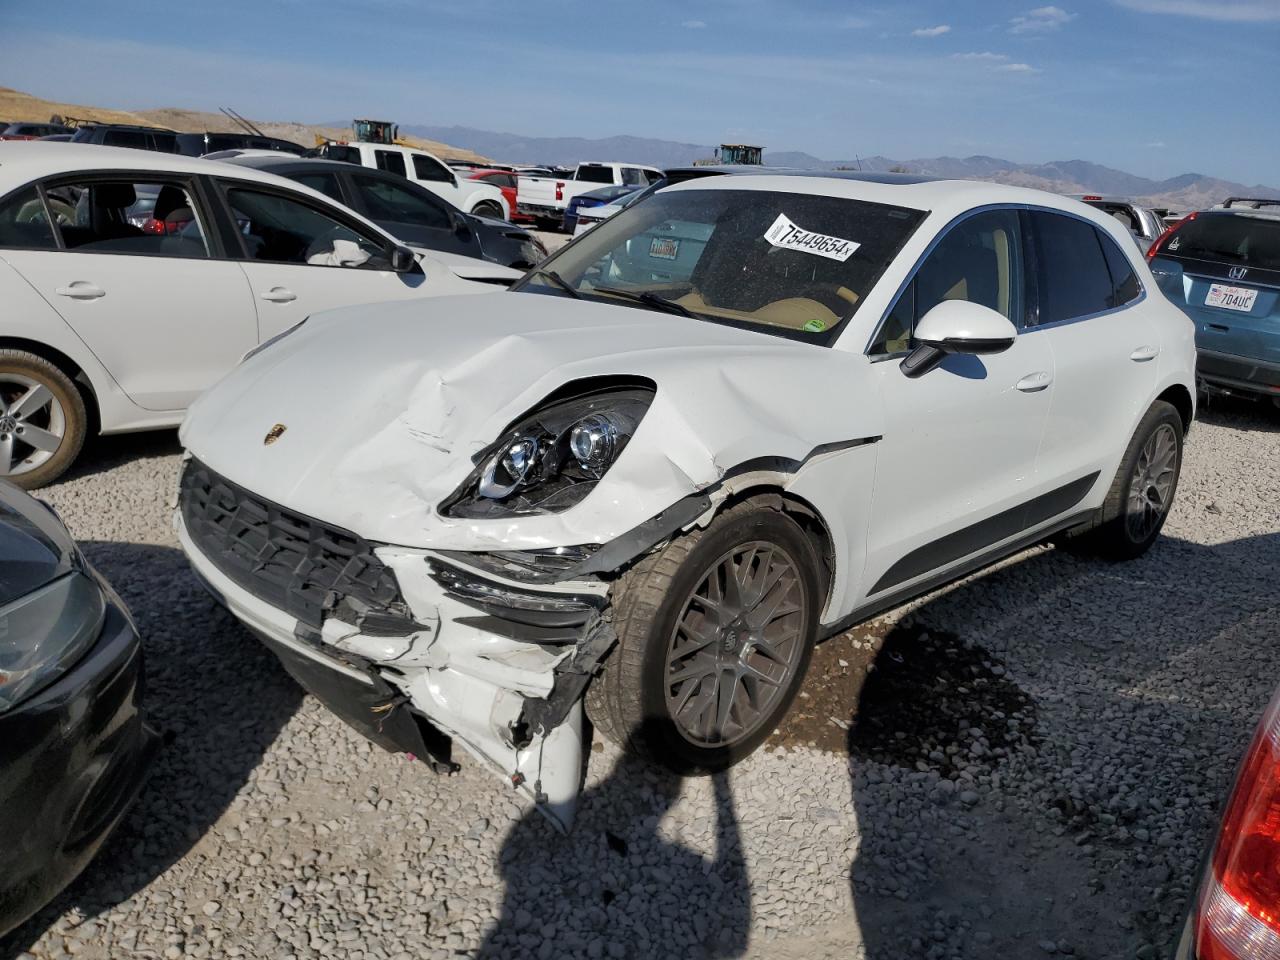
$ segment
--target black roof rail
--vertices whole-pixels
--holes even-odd
[[[1256,206],[1280,206],[1280,199],[1268,198],[1234,197],[1230,197],[1224,202],[1223,207],[1228,208],[1238,204],[1252,204]]]

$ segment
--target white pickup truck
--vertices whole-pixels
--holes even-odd
[[[499,187],[484,181],[459,178],[456,172],[430,153],[406,146],[357,141],[342,143],[328,143],[319,149],[318,154],[327,159],[352,163],[399,174],[437,195],[459,209],[470,214],[508,221],[513,213]]]
[[[662,178],[662,171],[653,167],[635,164],[608,162],[579,163],[571,177],[520,176],[517,197],[518,212],[534,218],[540,224],[561,224],[567,204],[574,196],[607,185],[630,185],[644,187]]]

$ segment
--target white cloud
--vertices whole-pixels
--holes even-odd
[[[1005,72],[1025,74],[1032,74],[1041,72],[1037,68],[1025,63],[1017,62],[1019,63],[1011,63],[1003,64],[995,69]]]
[[[1003,62],[1009,59],[1007,55],[988,51],[983,52],[970,52],[953,54],[952,57],[955,59],[971,61]]]
[[[1149,149],[1163,149],[1167,147],[1167,144],[1163,141],[1153,141],[1144,145]]]
[[[950,32],[951,27],[944,24],[926,28],[920,28],[912,31],[912,35],[918,37],[936,37]]]
[[[1175,15],[1227,22],[1257,22],[1280,21],[1280,2],[1276,0],[1115,0],[1119,5],[1136,11],[1164,15]]]
[[[863,29],[871,25],[871,21],[863,17],[855,16],[847,16],[840,22],[840,26],[844,29]]]
[[[681,26],[687,29],[703,29],[707,27],[706,22],[701,20],[687,20],[682,22]]]
[[[1058,29],[1075,18],[1075,14],[1069,13],[1058,6],[1044,6],[1029,11],[1023,15],[1012,18],[1010,22],[1009,32],[1016,34],[1050,32]]]

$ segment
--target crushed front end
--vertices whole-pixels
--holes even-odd
[[[297,513],[251,493],[192,458],[184,465],[176,522],[179,538],[196,574],[215,597],[274,651],[288,671],[310,692],[366,737],[388,750],[413,754],[443,774],[457,769],[452,748],[455,740],[528,796],[563,830],[572,823],[583,763],[582,692],[616,639],[609,621],[608,581],[586,571],[595,567],[591,548],[497,554],[430,551],[372,543],[349,531]]]

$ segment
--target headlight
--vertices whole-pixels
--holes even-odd
[[[547,257],[548,253],[545,247],[540,241],[535,238],[528,238],[522,240],[520,248],[522,260],[530,264],[535,265],[539,263]]]
[[[50,682],[74,664],[94,642],[100,633],[105,613],[105,599],[95,580],[76,570],[0,608],[0,714]]]
[[[459,491],[441,506],[446,515],[479,518],[560,512],[580,502],[622,454],[653,399],[654,386],[646,381],[550,401],[520,420],[478,458],[478,466]]]

